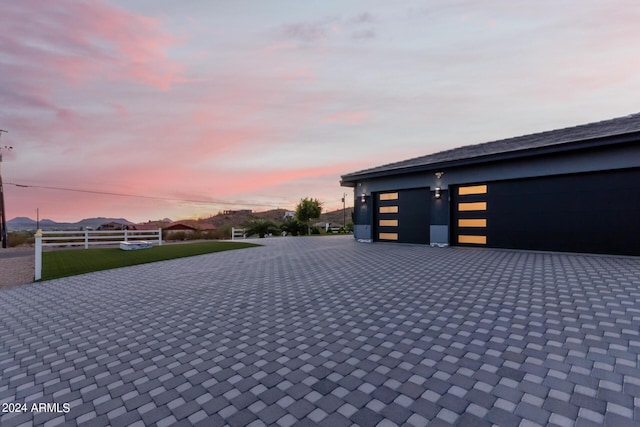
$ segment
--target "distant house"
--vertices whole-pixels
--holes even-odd
[[[227,210],[223,211],[223,215],[227,215],[244,214],[251,214],[252,212],[253,211],[249,209],[246,209],[242,210]]]
[[[175,223],[170,224],[167,226],[163,227],[163,230],[168,232],[179,231],[193,232],[197,230],[197,228],[188,224],[179,222],[175,222]]]
[[[96,229],[105,231],[112,230],[123,230],[127,227],[125,226],[127,225],[116,222],[109,222],[101,225]]]
[[[153,230],[157,230],[161,228],[158,224],[152,223],[146,223],[144,224],[135,224],[129,225],[129,230],[136,230],[140,231]]]
[[[295,212],[293,211],[286,211],[284,214],[283,220],[287,220],[289,218],[295,218]]]
[[[181,232],[188,234],[193,233],[197,231],[211,231],[217,228],[211,224],[205,223],[192,225],[188,223],[184,222],[176,222],[162,228],[166,236],[169,236],[174,233]]]

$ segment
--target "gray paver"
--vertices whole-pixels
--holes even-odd
[[[70,403],[69,413],[52,410],[0,414],[0,424],[11,426],[24,424],[53,425],[64,423],[92,425],[394,425],[638,425],[640,421],[640,262],[639,258],[464,248],[441,248],[396,244],[360,244],[348,237],[284,238],[257,240],[265,246],[95,273],[0,290],[0,403]]]

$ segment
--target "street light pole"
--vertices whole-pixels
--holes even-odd
[[[0,238],[2,242],[2,248],[7,248],[8,233],[6,223],[6,212],[4,200],[4,193],[1,173],[2,155],[2,150],[5,149],[9,150],[13,148],[8,146],[2,147],[0,145]],[[8,133],[8,131],[0,129],[0,136],[3,132]]]
[[[343,193],[342,201],[343,203],[343,228],[345,231],[346,232],[346,193]]]

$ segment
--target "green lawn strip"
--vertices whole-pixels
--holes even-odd
[[[42,280],[47,280],[103,270],[129,266],[217,252],[259,246],[255,244],[239,242],[198,242],[194,243],[157,246],[147,249],[126,251],[118,248],[102,248],[47,251],[43,253]]]

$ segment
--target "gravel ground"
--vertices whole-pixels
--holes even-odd
[[[34,248],[6,248],[0,250],[0,289],[26,284],[33,282],[35,265]]]

